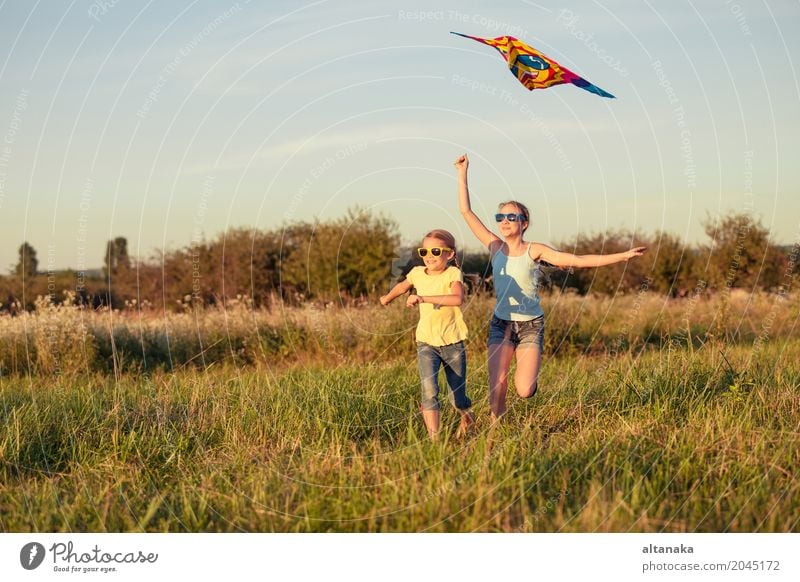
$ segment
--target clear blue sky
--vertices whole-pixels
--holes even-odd
[[[435,227],[450,228],[467,248],[477,246],[457,214],[454,158],[465,150],[471,157],[471,186],[475,207],[488,219],[498,201],[515,196],[529,204],[534,216],[529,238],[550,243],[611,227],[670,230],[692,242],[702,240],[702,219],[732,209],[760,216],[780,243],[794,243],[800,231],[800,44],[795,29],[800,19],[799,2],[609,0],[602,2],[388,2],[321,1],[315,2],[148,2],[129,0],[54,2],[5,0],[0,11],[0,270],[14,263],[18,246],[26,239],[38,250],[40,269],[100,267],[106,239],[126,235],[132,254],[148,257],[157,249],[178,247],[233,226],[275,227],[288,220],[338,217],[356,203],[394,217],[408,241]],[[518,36],[617,97],[604,99],[568,85],[530,93],[515,81],[494,49],[451,34],[450,30],[486,37]]]

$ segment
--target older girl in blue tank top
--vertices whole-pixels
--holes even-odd
[[[502,239],[491,232],[471,209],[467,179],[469,161],[466,155],[462,155],[454,162],[458,172],[459,204],[461,213],[472,232],[489,251],[492,263],[496,302],[490,326],[488,345],[488,358],[490,405],[493,420],[500,418],[506,411],[506,397],[510,367],[514,356],[517,363],[514,383],[518,396],[528,399],[537,392],[544,331],[544,314],[541,308],[537,289],[540,275],[539,262],[544,261],[560,268],[582,268],[606,266],[640,256],[645,252],[646,247],[637,247],[625,252],[605,255],[577,255],[558,251],[544,244],[524,241],[523,236],[529,225],[530,215],[525,205],[515,201],[502,202],[495,217]]]

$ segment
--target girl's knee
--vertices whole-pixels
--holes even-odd
[[[533,397],[536,393],[538,389],[538,381],[530,385],[521,388],[517,386],[517,391],[519,396],[526,399]]]

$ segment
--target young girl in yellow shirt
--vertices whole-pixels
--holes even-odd
[[[426,428],[430,437],[435,439],[439,430],[440,416],[438,373],[443,365],[450,392],[450,400],[461,414],[461,423],[458,430],[459,435],[464,434],[473,423],[470,400],[466,391],[466,355],[464,342],[467,337],[467,329],[459,306],[463,303],[463,277],[457,261],[455,240],[452,234],[445,230],[437,229],[425,234],[418,252],[425,265],[414,267],[408,274],[406,278],[380,299],[381,305],[387,305],[413,287],[416,292],[409,296],[406,302],[407,307],[419,306],[420,319],[416,329],[417,352],[422,394],[421,409]]]

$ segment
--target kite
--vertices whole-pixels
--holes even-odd
[[[606,98],[615,98],[614,96],[574,73],[548,57],[536,49],[510,36],[504,36],[491,39],[486,39],[453,32],[452,34],[472,39],[496,48],[503,56],[507,63],[512,74],[529,90],[548,88],[552,86],[567,83],[571,83],[587,91]]]

